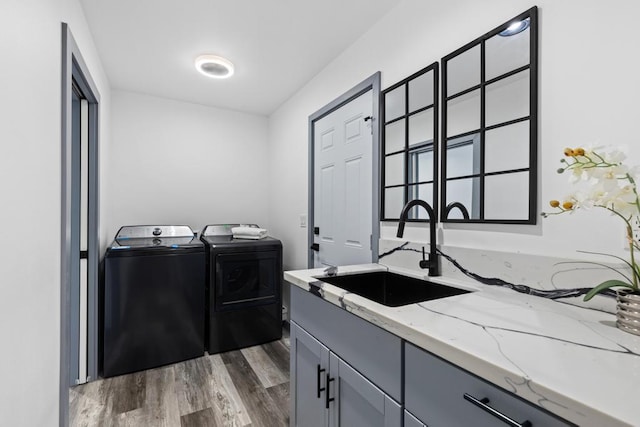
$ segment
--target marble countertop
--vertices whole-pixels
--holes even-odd
[[[640,389],[640,338],[616,329],[614,315],[516,292],[443,276],[428,278],[432,281],[473,291],[466,294],[400,307],[387,307],[327,283],[320,282],[320,295],[326,300],[527,400],[581,426],[640,426],[640,406],[637,402]],[[324,274],[322,269],[285,271],[285,280],[306,290]],[[414,277],[427,278],[421,273],[378,264],[339,267],[339,275],[371,271],[390,271]]]

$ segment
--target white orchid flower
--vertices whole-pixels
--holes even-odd
[[[624,281],[618,280],[608,280],[596,286],[585,295],[584,300],[588,300],[598,293],[617,287],[629,288],[640,294],[640,267],[634,256],[634,250],[640,250],[640,245],[634,240],[632,232],[632,224],[637,223],[640,216],[640,203],[636,183],[640,173],[640,166],[629,168],[622,163],[626,158],[624,151],[619,149],[603,150],[599,147],[592,148],[564,148],[565,158],[560,161],[563,165],[557,172],[562,173],[570,170],[569,181],[576,184],[586,191],[578,191],[565,197],[562,202],[553,199],[549,203],[555,212],[542,212],[543,217],[573,212],[579,209],[589,209],[596,207],[606,209],[623,220],[626,225],[628,245],[631,252],[630,259],[627,263],[631,268],[632,275]]]

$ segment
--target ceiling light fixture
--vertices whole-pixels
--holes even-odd
[[[530,17],[523,20],[511,23],[506,29],[499,33],[500,36],[506,37],[514,35],[519,33],[527,29],[530,25]]]
[[[195,67],[199,72],[208,77],[220,79],[231,77],[234,73],[234,65],[228,60],[222,57],[214,55],[207,55],[199,55],[195,61]]]

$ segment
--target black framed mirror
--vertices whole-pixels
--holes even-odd
[[[537,180],[537,7],[533,7],[452,53],[442,59],[442,149],[441,222],[500,223],[536,224]]]
[[[438,110],[439,64],[436,62],[382,91],[382,137],[381,184],[381,221],[398,221],[403,206],[409,201],[418,198],[429,203],[437,212],[438,174]],[[426,211],[415,209],[409,213],[409,221],[428,221]]]

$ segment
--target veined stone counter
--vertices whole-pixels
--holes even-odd
[[[322,298],[464,369],[580,426],[640,426],[640,406],[637,402],[640,390],[640,338],[618,330],[615,326],[615,315],[516,292],[509,289],[494,287],[446,277],[428,277],[405,269],[377,264],[339,267],[339,275],[376,271],[389,271],[473,291],[466,294],[398,307],[387,307],[319,280],[323,273],[322,269],[288,271],[284,273],[285,281],[306,290],[311,289]]]

